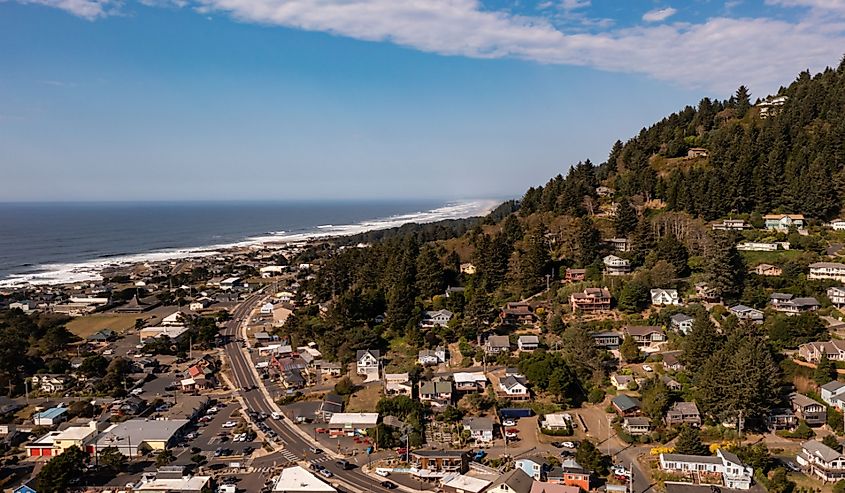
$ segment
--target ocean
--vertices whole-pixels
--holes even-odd
[[[334,236],[392,227],[411,222],[421,223],[483,215],[499,203],[493,200],[469,200],[452,202],[422,201],[230,202],[120,203],[0,203],[0,287],[77,282],[99,279],[98,271],[108,265],[209,255],[224,248],[269,242],[294,241],[321,236]]]

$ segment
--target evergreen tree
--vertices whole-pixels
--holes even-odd
[[[641,361],[641,352],[636,342],[631,336],[626,336],[620,348],[620,354],[623,360],[627,363],[633,363]]]
[[[575,453],[575,459],[578,464],[589,471],[592,471],[601,476],[607,474],[609,457],[602,454],[598,448],[589,440],[584,439],[579,445]]]
[[[711,357],[720,350],[724,343],[723,339],[710,319],[708,314],[704,313],[696,317],[690,330],[682,342],[683,350],[681,354],[681,359],[685,366],[686,370],[694,374],[700,371]]]
[[[743,260],[737,249],[732,235],[718,232],[713,232],[711,245],[706,253],[706,274],[709,285],[714,291],[726,301],[734,301],[738,299],[743,290],[744,276],[746,268]]]
[[[63,453],[55,457],[46,463],[36,477],[38,484],[38,491],[48,493],[64,493],[70,489],[71,485],[79,481],[84,471],[84,467],[87,460],[87,455],[78,447],[74,445],[65,450]]]
[[[836,380],[837,373],[836,368],[832,361],[828,358],[827,354],[823,353],[814,371],[813,376],[814,379],[818,385],[824,385],[833,380]]]
[[[685,276],[689,273],[688,264],[689,254],[687,248],[677,238],[674,234],[668,233],[657,243],[657,255],[658,259],[665,260],[673,265],[677,274],[681,276]]]
[[[583,217],[578,219],[576,223],[575,242],[575,259],[577,264],[581,266],[587,266],[591,264],[600,256],[601,250],[601,237],[599,232],[589,218]]]
[[[750,99],[750,95],[749,91],[747,87],[742,84],[737,90],[734,97],[734,103],[737,117],[741,118],[745,116],[751,106]]]
[[[626,238],[629,234],[635,230],[639,222],[638,216],[636,211],[627,197],[623,197],[618,202],[614,217],[614,228],[616,236],[622,238]]]
[[[688,425],[683,425],[678,436],[674,446],[674,453],[679,454],[705,456],[710,454],[708,447],[704,445],[701,439],[699,430],[698,429]]]
[[[650,292],[647,286],[637,279],[634,279],[627,282],[624,286],[619,296],[618,303],[619,309],[628,313],[635,313],[644,310],[648,305],[650,301]]]
[[[646,256],[656,247],[656,244],[651,223],[643,216],[639,221],[633,233],[632,240],[632,252],[633,264],[638,265],[642,265],[645,261]]]
[[[427,245],[421,249],[419,255],[416,260],[416,289],[424,299],[429,299],[436,295],[443,293],[445,286],[445,273],[443,265],[433,246]]]
[[[527,296],[539,292],[545,285],[545,275],[550,273],[549,267],[550,261],[549,249],[545,237],[545,230],[541,224],[536,227],[532,228],[522,241],[522,247],[514,259],[514,279],[522,295]]]
[[[97,461],[101,464],[109,468],[113,473],[121,472],[126,465],[128,459],[115,447],[106,447],[98,452],[97,456]]]

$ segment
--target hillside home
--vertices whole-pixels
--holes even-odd
[[[723,231],[739,231],[750,228],[751,226],[746,224],[744,220],[738,219],[726,219],[722,221],[712,225],[712,230]]]
[[[813,363],[817,363],[821,358],[823,354],[827,355],[828,359],[835,361],[845,361],[845,341],[839,340],[833,340],[829,341],[812,342],[799,345],[798,355],[807,361]]]
[[[753,270],[754,273],[760,276],[764,276],[771,277],[782,276],[783,272],[782,268],[769,264],[763,263],[756,266]]]
[[[803,228],[805,224],[805,219],[803,215],[799,214],[771,214],[763,216],[765,223],[765,228],[770,230],[787,231],[792,227],[799,229]]]
[[[845,383],[835,380],[834,380],[820,387],[820,396],[823,402],[835,408],[840,410],[844,407],[845,401]]]
[[[665,370],[677,372],[684,370],[684,366],[678,358],[680,351],[676,351],[674,352],[668,352],[663,354],[663,360],[662,364]]]
[[[591,335],[597,347],[608,349],[616,349],[621,345],[623,337],[621,333],[615,332],[601,332],[591,334]]]
[[[669,390],[674,391],[678,391],[682,390],[682,384],[674,379],[667,375],[661,375],[660,379],[666,386]]]
[[[560,431],[571,430],[572,426],[572,416],[567,413],[553,413],[544,415],[543,419],[540,423],[540,426],[545,429],[552,431]]]
[[[745,251],[766,252],[770,252],[777,251],[779,244],[774,242],[741,242],[736,247],[738,251]]]
[[[37,426],[49,426],[47,427],[55,426],[67,419],[67,407],[55,407],[38,412],[33,415],[33,423]]]
[[[796,460],[803,470],[811,476],[814,476],[825,482],[834,482],[845,479],[845,455],[825,445],[819,441],[813,440],[802,443],[802,450],[796,455]]]
[[[466,473],[469,465],[469,456],[465,451],[455,450],[418,450],[409,452],[409,458],[411,466],[421,471],[426,471],[427,475],[437,475],[437,473]]]
[[[622,429],[630,435],[635,436],[643,435],[649,433],[651,427],[649,418],[643,417],[632,416],[630,417],[624,417],[622,424]]]
[[[792,316],[807,312],[814,311],[820,307],[820,303],[813,297],[795,297],[781,293],[774,293],[771,300],[772,308],[776,311]],[[775,295],[782,295],[776,299]]]
[[[680,300],[678,292],[676,289],[663,289],[659,288],[650,290],[651,300],[651,304],[655,306],[659,306],[680,305]]]
[[[483,372],[458,372],[453,375],[453,378],[456,392],[470,393],[483,391],[486,386],[487,378]]]
[[[534,481],[532,477],[527,474],[521,469],[516,468],[502,475],[495,481],[491,484],[485,493],[530,493],[532,485]]]
[[[822,426],[826,424],[827,410],[824,405],[802,394],[797,393],[793,393],[789,396],[792,409],[800,419],[804,420],[810,426]]]
[[[582,293],[573,293],[570,297],[570,301],[573,311],[578,312],[593,312],[610,310],[612,298],[610,292],[607,288],[586,288]]]
[[[743,464],[735,454],[718,448],[715,456],[696,456],[680,454],[660,454],[659,468],[663,471],[688,476],[692,478],[701,477],[708,473],[716,478],[721,478],[722,483],[725,487],[733,489],[746,490],[750,489],[753,475],[753,469]]]
[[[560,484],[578,487],[585,491],[590,491],[591,476],[590,471],[584,468],[573,459],[567,459],[562,462],[561,466],[551,468],[546,474],[547,482],[553,484]]]
[[[633,339],[641,349],[649,348],[653,346],[666,341],[666,336],[661,327],[653,326],[624,326],[622,329],[624,335]]]
[[[519,350],[528,352],[536,350],[539,346],[540,341],[538,336],[534,335],[523,335],[518,337],[517,341],[517,345]]]
[[[31,382],[33,390],[38,390],[45,393],[53,393],[64,392],[71,384],[72,380],[69,376],[61,374],[36,374],[31,377]]]
[[[500,318],[502,323],[510,325],[519,325],[532,324],[536,321],[536,317],[530,304],[523,302],[507,302],[500,313]]]
[[[567,268],[565,272],[564,279],[567,282],[580,282],[586,280],[586,269],[577,269]]]
[[[770,431],[783,430],[792,430],[799,424],[799,420],[794,411],[788,408],[775,408],[770,411],[767,417],[767,426]]]
[[[766,119],[775,116],[780,113],[784,104],[788,101],[788,96],[769,96],[756,105],[755,105],[759,110],[759,115],[761,119]]]
[[[611,405],[618,414],[623,417],[639,416],[641,411],[641,404],[639,400],[625,394],[619,394],[611,400]]]
[[[520,458],[515,461],[514,466],[516,469],[520,469],[529,476],[536,482],[543,481],[545,474],[549,467],[545,459],[537,457],[533,458]]]
[[[418,363],[423,366],[434,366],[445,363],[447,358],[446,351],[444,347],[439,346],[431,350],[427,349],[418,351]]]
[[[446,327],[454,315],[451,311],[443,309],[439,310],[433,311],[425,311],[420,325],[425,328]]]
[[[764,314],[762,311],[740,304],[730,308],[729,312],[734,315],[740,320],[748,320],[758,324],[763,322]]]
[[[411,396],[413,391],[413,387],[408,373],[384,373],[384,392],[386,396],[396,396],[400,395]]]
[[[515,401],[521,401],[530,399],[530,393],[525,383],[520,379],[514,376],[507,376],[500,379],[497,394],[500,397],[509,399]]]
[[[688,149],[687,154],[687,158],[690,159],[708,157],[708,152],[706,148],[697,147],[693,147]]]
[[[616,390],[627,390],[632,384],[635,380],[633,376],[629,375],[621,375],[614,373],[610,377],[610,381]]]
[[[694,318],[688,315],[682,313],[678,313],[670,317],[670,324],[671,328],[685,335],[687,335],[692,328],[692,326],[695,320]]]
[[[463,429],[470,432],[470,439],[474,440],[477,444],[485,443],[485,444],[493,442],[494,438],[494,423],[492,419],[488,417],[470,417],[463,420]]]
[[[626,238],[611,238],[605,241],[614,251],[623,252],[627,252],[631,251],[631,242]]]
[[[817,262],[809,265],[809,272],[808,279],[829,279],[841,282],[845,282],[845,264],[830,262]]]
[[[721,298],[717,290],[708,285],[706,282],[699,282],[694,285],[696,297],[705,302],[712,303],[718,303]]]
[[[356,374],[365,376],[367,381],[373,381],[378,380],[380,371],[380,350],[358,350],[356,354]]]
[[[436,408],[442,408],[452,403],[453,386],[451,381],[425,381],[419,383],[419,400],[422,402],[427,402]]]
[[[484,349],[487,354],[497,354],[510,352],[510,341],[508,336],[504,335],[492,335],[487,338],[484,347]]]
[[[694,426],[700,426],[702,421],[699,411],[695,402],[675,402],[667,412],[664,420],[668,426],[676,426],[686,424]]]
[[[841,231],[845,230],[845,219],[835,219],[831,221],[830,220],[829,227],[830,227],[835,230],[840,231]]]
[[[612,195],[616,192],[613,189],[606,186],[599,186],[594,190],[596,190],[596,194],[600,197],[607,197]]]
[[[614,255],[609,255],[603,258],[603,263],[605,267],[605,274],[611,276],[617,276],[626,275],[631,272],[631,268],[630,261]]]
[[[477,271],[476,267],[474,264],[470,263],[461,263],[460,266],[460,270],[461,274],[474,275]]]
[[[833,305],[840,308],[845,306],[845,287],[831,287],[827,289],[826,294],[829,299]]]

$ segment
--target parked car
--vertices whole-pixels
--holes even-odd
[[[327,433],[329,432],[328,428],[320,427],[319,427],[315,429],[315,433]]]
[[[642,367],[644,371],[649,372],[653,372],[653,368],[650,365],[644,364]]]
[[[335,462],[338,466],[345,470],[351,469],[353,465],[346,460],[339,460]]]
[[[383,477],[388,477],[390,474],[388,470],[377,468],[376,470],[376,474]]]
[[[503,426],[512,427],[512,426],[516,426],[516,421],[512,419],[505,419],[502,423]]]
[[[333,475],[334,474],[330,471],[326,469],[322,469],[322,470],[318,472],[323,476],[327,478],[331,478]]]
[[[272,418],[276,420],[282,419],[282,417],[279,413],[275,412],[272,412],[271,415]]]
[[[390,481],[382,481],[381,484],[381,486],[387,489],[393,489],[397,488],[397,485],[394,483]]]
[[[224,428],[233,428],[237,426],[237,423],[233,421],[227,421],[221,426]]]

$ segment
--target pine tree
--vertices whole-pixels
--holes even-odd
[[[737,249],[732,235],[720,232],[713,232],[712,239],[712,244],[706,253],[706,274],[709,285],[717,294],[727,301],[737,300],[743,291],[744,275],[746,268],[743,260]]]
[[[818,363],[817,364],[813,374],[813,378],[818,385],[824,385],[831,381],[836,379],[837,374],[835,365],[831,362],[826,353],[823,353]]]
[[[614,218],[614,228],[616,236],[622,238],[626,238],[629,234],[635,230],[639,222],[636,210],[632,205],[630,201],[627,197],[623,197],[618,202]]]
[[[521,249],[513,260],[513,277],[523,297],[539,292],[545,285],[545,275],[551,273],[549,269],[550,257],[548,246],[545,237],[545,230],[541,224],[530,230],[523,240]]]
[[[641,353],[639,348],[636,342],[632,337],[626,336],[619,350],[622,358],[626,363],[632,363],[640,361],[641,357]]]
[[[581,266],[587,266],[591,264],[600,256],[601,250],[601,237],[599,232],[589,218],[583,217],[578,219],[576,224],[575,241],[576,248],[575,255],[576,263]]]
[[[668,233],[657,243],[657,253],[658,259],[665,260],[671,263],[674,267],[678,275],[685,276],[689,273],[688,264],[689,253],[684,244],[680,242],[674,234]]]
[[[429,299],[438,294],[442,294],[445,287],[445,273],[443,265],[433,246],[427,245],[421,249],[419,255],[416,260],[416,289],[423,298]]]
[[[638,265],[642,265],[645,261],[646,257],[656,246],[655,240],[651,223],[643,216],[639,221],[633,233],[632,240],[632,250],[633,264]]]
[[[710,454],[708,447],[702,442],[699,430],[688,425],[683,425],[678,436],[674,446],[674,453],[680,454],[691,455],[705,456]]]
[[[737,117],[742,118],[747,113],[751,106],[750,101],[750,95],[749,91],[747,87],[742,84],[737,90],[734,97],[734,101]]]
[[[682,342],[683,351],[681,354],[681,359],[685,366],[686,370],[694,374],[698,373],[713,354],[717,353],[725,342],[706,312],[696,317],[691,329]]]
[[[625,284],[619,296],[618,303],[619,309],[627,313],[636,313],[645,309],[648,305],[650,298],[649,288],[637,279],[633,279]]]

